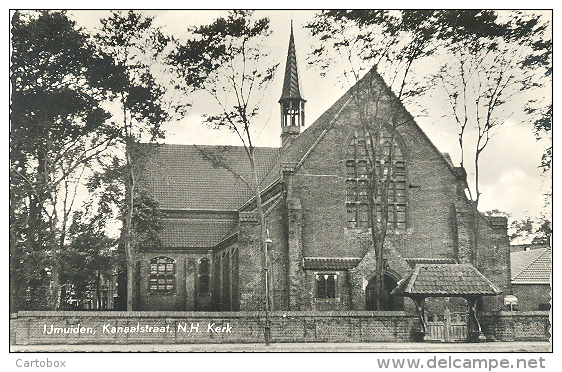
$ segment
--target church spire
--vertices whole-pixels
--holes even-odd
[[[294,41],[293,24],[291,19],[291,30],[288,49],[283,87],[281,97],[279,101],[281,110],[281,120],[282,132],[281,136],[282,142],[282,146],[285,146],[291,139],[300,133],[300,129],[304,124],[304,107],[306,100],[303,99],[300,87],[295,45]]]

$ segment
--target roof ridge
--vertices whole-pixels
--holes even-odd
[[[401,100],[396,95],[378,72],[375,65],[370,69],[338,99],[307,128],[294,139],[291,146],[297,144],[302,135],[308,132],[317,124],[329,120],[329,122],[306,149],[303,151],[305,155],[295,156],[291,158],[297,157],[298,161],[290,161],[297,164],[293,169],[298,170],[306,158],[330,128],[341,113],[348,105],[353,98],[352,91],[355,87],[363,83],[364,80],[369,78],[374,79],[380,82],[382,87],[392,100],[396,100],[409,120],[420,132],[454,176],[457,177],[453,163],[452,165],[420,126]],[[321,120],[327,112],[339,108],[338,113],[332,113],[331,119]],[[342,104],[342,101],[345,97],[346,99]]]
[[[421,264],[416,264],[412,273],[410,277],[410,279],[405,289],[405,291],[411,291],[414,283],[419,275],[419,272],[421,268]]]
[[[350,96],[338,111],[332,118],[326,127],[320,134],[314,142],[301,158],[295,167],[295,171],[300,168],[306,159],[312,151],[318,144],[329,130],[332,128],[333,124],[339,116],[343,109],[347,107],[352,98]]]

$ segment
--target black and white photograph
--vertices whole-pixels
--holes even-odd
[[[149,369],[160,368],[160,353],[362,353],[373,369],[555,369],[553,353],[552,214],[553,10],[404,9],[306,10],[156,10],[13,10],[9,12],[9,224],[9,368],[66,367],[70,370],[99,370],[100,365],[78,366],[96,356],[134,361]],[[318,362],[325,368],[351,368],[327,358]],[[272,354],[276,362],[264,370],[282,368],[283,358]]]

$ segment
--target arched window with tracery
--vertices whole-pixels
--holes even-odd
[[[175,287],[175,262],[173,259],[165,257],[157,257],[150,260],[149,290],[153,293],[169,293],[174,291]]]
[[[406,230],[406,211],[407,207],[406,186],[406,167],[402,150],[397,140],[390,135],[387,130],[383,130],[380,135],[365,136],[363,132],[355,132],[348,143],[346,150],[346,190],[347,228],[366,228],[370,227],[369,216],[369,174],[371,170],[375,171],[380,181],[390,175],[387,197],[388,203],[388,227],[398,230]],[[380,182],[379,187],[375,187],[375,214],[376,221],[381,222],[383,206],[380,193]],[[370,165],[374,161],[376,165],[376,170]],[[389,163],[389,157],[390,151],[393,152]],[[377,142],[371,146],[371,139]],[[374,149],[375,156],[372,155]]]

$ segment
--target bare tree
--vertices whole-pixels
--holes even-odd
[[[388,230],[389,216],[394,217],[390,209],[394,196],[391,183],[397,177],[395,164],[400,156],[396,143],[396,130],[408,120],[401,109],[402,101],[413,98],[423,90],[418,85],[411,82],[410,77],[414,63],[432,53],[435,47],[432,41],[436,26],[433,22],[435,11],[404,11],[356,10],[354,11],[323,11],[307,26],[320,41],[319,46],[314,51],[308,64],[319,66],[324,71],[335,65],[342,66],[344,80],[351,88],[350,92],[357,112],[362,130],[357,139],[364,148],[362,155],[367,162],[368,193],[369,205],[369,223],[376,261],[374,278],[375,308],[379,311],[383,306],[381,300],[384,289],[384,246]],[[379,72],[392,91],[387,88],[376,76]]]
[[[465,164],[466,136],[467,130],[475,129],[476,133],[475,141],[472,147],[475,171],[474,191],[471,195],[477,208],[481,193],[480,187],[479,166],[481,156],[491,138],[499,132],[509,119],[525,120],[521,103],[529,99],[528,93],[547,89],[538,69],[529,69],[524,66],[525,61],[535,52],[531,45],[534,39],[543,37],[547,30],[547,24],[540,21],[541,17],[531,15],[531,19],[517,12],[512,12],[506,20],[501,20],[495,12],[486,12],[489,18],[488,28],[481,28],[477,23],[461,18],[448,29],[444,34],[453,41],[443,50],[448,60],[441,67],[436,77],[440,87],[445,91],[450,112],[458,131],[458,136],[461,153],[461,167]]]
[[[258,92],[266,87],[273,77],[277,64],[269,63],[265,50],[265,39],[269,34],[269,18],[253,19],[251,11],[231,11],[227,17],[217,19],[210,24],[190,29],[190,39],[184,44],[178,43],[176,50],[170,54],[169,60],[185,83],[184,88],[188,91],[197,90],[206,92],[216,103],[216,113],[207,116],[205,122],[213,128],[226,128],[237,135],[244,149],[250,170],[250,177],[246,177],[238,173],[226,159],[221,152],[200,148],[201,154],[215,166],[221,167],[229,171],[242,180],[251,191],[255,200],[256,210],[259,222],[261,248],[264,254],[264,266],[267,261],[265,254],[266,227],[256,163],[256,149],[252,134],[255,129],[255,120],[259,111],[260,99]]]
[[[478,237],[480,218],[478,207],[481,196],[480,175],[480,164],[481,158],[491,139],[507,126],[509,120],[527,121],[526,114],[535,113],[536,102],[534,96],[546,97],[538,104],[547,107],[552,101],[548,80],[549,70],[548,58],[542,58],[540,63],[532,63],[534,57],[551,48],[549,41],[549,21],[537,14],[518,12],[510,12],[502,17],[496,11],[472,11],[447,11],[441,14],[451,21],[443,31],[442,37],[451,41],[442,48],[444,62],[435,77],[436,85],[445,92],[449,115],[458,130],[458,137],[461,154],[461,167],[465,166],[467,148],[473,157],[474,173],[474,193],[468,188],[469,197],[473,201],[472,208],[474,221],[472,262],[476,265],[478,261],[477,254]],[[467,140],[467,134],[470,130],[475,133],[474,140]]]

